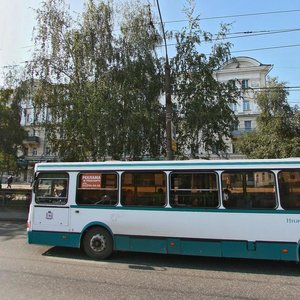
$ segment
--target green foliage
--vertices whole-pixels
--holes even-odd
[[[250,158],[274,158],[297,157],[300,155],[300,126],[299,119],[300,115],[297,108],[293,108],[288,104],[287,99],[288,93],[285,87],[285,84],[278,82],[277,78],[273,78],[268,81],[267,88],[261,91],[257,97],[257,102],[261,112],[257,119],[257,127],[256,131],[242,136],[237,142],[238,150]]]
[[[42,2],[41,8],[37,10],[37,25],[34,36],[35,48],[32,59],[27,65],[28,89],[27,93],[32,98],[35,111],[44,113],[44,125],[48,140],[63,161],[103,160],[107,158],[121,159],[125,156],[135,160],[144,156],[159,157],[164,153],[166,145],[166,111],[159,101],[163,88],[164,60],[158,57],[156,50],[162,41],[148,2],[143,0],[132,0],[120,8],[113,7],[110,1],[98,0],[87,0],[82,14],[75,20],[64,0],[49,0]],[[176,54],[171,62],[173,86],[173,101],[178,103],[178,110],[172,119],[177,129],[179,154],[189,148],[194,156],[201,147],[206,151],[217,149],[222,153],[227,150],[223,139],[230,135],[236,119],[229,107],[229,103],[234,103],[238,93],[232,85],[218,82],[212,74],[230,57],[230,44],[221,42],[228,30],[228,26],[222,25],[217,41],[214,42],[211,34],[202,31],[199,26],[199,19],[193,17],[192,0],[187,11],[190,25],[174,35],[177,41]],[[211,55],[205,55],[198,50],[204,41],[211,43]]]
[[[17,156],[17,150],[22,144],[25,135],[24,131],[21,127],[20,122],[20,115],[21,111],[18,100],[15,96],[12,89],[1,89],[0,92],[0,157],[0,172],[12,170],[16,168],[15,160]]]
[[[161,66],[154,49],[159,41],[159,36],[154,27],[149,24],[151,17],[147,6],[136,7],[132,4],[130,8],[123,8],[123,18],[121,26],[121,35],[117,41],[117,60],[115,73],[117,85],[117,96],[120,100],[122,120],[121,127],[118,127],[119,131],[119,137],[123,142],[124,148],[120,150],[131,158],[136,159],[147,154],[152,157],[156,157],[160,155],[162,146],[164,117],[162,107],[158,100],[160,96],[162,86],[161,75]]]
[[[193,18],[193,6],[191,5],[186,11],[189,21],[189,25],[180,32],[175,34],[177,43],[176,47],[177,53],[172,61],[173,77],[173,88],[174,94],[178,102],[178,119],[176,123],[179,138],[178,142],[179,150],[183,152],[187,146],[190,150],[193,157],[202,149],[209,151],[216,149],[221,153],[225,153],[227,149],[223,138],[230,137],[233,127],[237,121],[235,116],[229,107],[229,103],[235,103],[238,95],[236,88],[232,85],[219,82],[214,78],[213,74],[230,56],[230,50],[231,44],[222,42],[221,38],[225,36],[228,30],[227,26],[223,25],[218,35],[217,42],[213,42],[212,35],[201,30],[198,17]],[[208,56],[199,51],[203,42],[211,42],[211,52]]]
[[[122,15],[122,19],[118,16],[121,23],[121,34],[113,36],[113,7],[105,1],[87,1],[83,14],[75,22],[70,16],[63,0],[52,0],[43,3],[42,8],[37,11],[38,21],[34,59],[28,67],[29,73],[38,80],[33,93],[35,106],[50,107],[52,120],[45,124],[47,130],[48,138],[62,159],[67,161],[82,160],[102,160],[109,156],[115,159],[120,159],[125,154],[135,159],[147,153],[155,156],[160,154],[162,108],[158,101],[160,93],[161,80],[160,75],[159,62],[156,58],[154,48],[157,41],[157,33],[149,24],[149,12],[147,6],[141,5],[134,5]]]

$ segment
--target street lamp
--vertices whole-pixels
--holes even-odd
[[[168,161],[173,159],[172,142],[172,109],[171,90],[170,69],[167,47],[166,39],[163,22],[162,23],[162,18],[159,4],[159,0],[156,0],[157,5],[162,29],[165,48],[165,60],[166,58],[165,67],[165,92],[166,114],[166,140],[167,144],[166,151]]]

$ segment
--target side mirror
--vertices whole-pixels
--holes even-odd
[[[37,180],[34,180],[33,185],[33,192],[36,193],[38,184],[37,185]]]
[[[33,192],[36,193],[38,185],[38,181],[37,176],[38,175],[34,174],[33,185],[32,184],[33,190]]]

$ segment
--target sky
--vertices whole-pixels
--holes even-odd
[[[229,41],[233,44],[231,51],[233,56],[249,56],[264,64],[271,64],[274,66],[268,76],[278,77],[279,81],[287,82],[287,87],[291,87],[289,101],[291,105],[300,105],[300,62],[299,58],[300,50],[300,0],[253,0],[249,1],[241,0],[195,0],[195,14],[201,17],[200,25],[202,29],[211,33],[217,33],[221,23],[230,24],[231,32]],[[35,24],[35,9],[40,6],[42,0],[0,0],[0,75],[7,65],[22,65],[25,61],[30,59],[33,44],[32,37],[33,28]],[[166,31],[179,29],[187,24],[183,10],[186,0],[159,0],[160,8]],[[78,12],[82,9],[84,0],[68,0],[71,6],[71,10]],[[155,0],[147,0],[154,10],[157,9]],[[174,52],[174,47],[169,45],[168,50],[171,57]],[[244,32],[254,32],[255,36]],[[281,31],[275,34],[274,31]]]

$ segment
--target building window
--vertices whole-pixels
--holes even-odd
[[[237,111],[237,104],[235,103],[230,103],[229,106],[232,111],[235,112]]]
[[[249,86],[249,80],[248,79],[244,79],[243,81],[242,79],[241,88],[243,89],[247,89]]]
[[[213,145],[211,150],[212,152],[212,154],[214,154],[218,155],[219,154],[219,150],[217,146],[215,145]]]
[[[36,136],[39,137],[40,135],[40,131],[35,129],[33,129],[33,133],[32,136]]]
[[[37,148],[33,148],[32,150],[32,154],[33,156],[37,156]]]
[[[50,147],[46,147],[46,151],[45,149],[46,155],[50,155],[51,153],[51,148]]]
[[[232,152],[233,154],[237,154],[238,152],[236,149],[235,145],[233,143],[232,145]]]
[[[26,116],[26,123],[30,123],[31,125],[32,121],[32,118],[30,113],[29,112]]]
[[[250,101],[248,100],[244,100],[243,103],[243,111],[249,111],[250,109]]]
[[[245,131],[250,131],[252,129],[251,125],[251,121],[244,121]]]
[[[237,87],[236,86],[235,81],[236,80],[232,79],[228,81],[228,85],[233,88]]]

